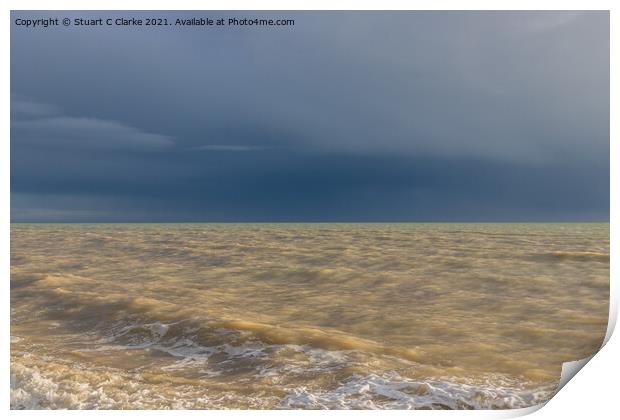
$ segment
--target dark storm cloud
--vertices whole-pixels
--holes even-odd
[[[50,28],[44,31],[12,27],[11,46],[12,101],[11,154],[13,220],[184,220],[248,221],[291,220],[607,220],[609,213],[609,14],[594,12],[297,13],[263,12],[265,16],[297,19],[294,28],[195,28],[156,30],[141,28]],[[12,17],[39,17],[37,13],[14,12]],[[176,12],[160,16],[178,17]]]

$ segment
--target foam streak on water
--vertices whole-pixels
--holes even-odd
[[[564,361],[583,358],[598,349],[606,329],[609,293],[609,224],[267,224],[222,225],[200,224],[162,225],[11,225],[11,408],[323,408],[464,409],[525,407],[543,402],[553,394]]]

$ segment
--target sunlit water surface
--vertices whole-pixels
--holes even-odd
[[[11,408],[502,408],[531,406],[551,397],[559,379],[562,362],[582,358],[598,349],[606,331],[609,293],[609,224],[176,224],[11,225]]]

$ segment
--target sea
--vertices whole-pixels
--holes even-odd
[[[546,402],[556,392],[563,362],[587,357],[600,348],[607,326],[609,307],[609,223],[591,223],[469,223],[309,224],[11,224],[11,392],[11,409],[493,409],[522,408]]]

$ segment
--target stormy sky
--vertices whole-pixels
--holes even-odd
[[[168,17],[258,17],[296,19],[293,27],[87,27],[11,28],[11,217],[13,222],[112,222],[511,221],[609,221],[609,14],[604,12],[86,12],[82,13],[12,12],[12,19],[50,17]]]

